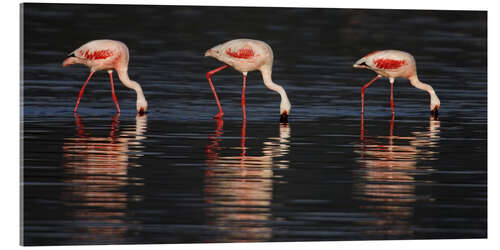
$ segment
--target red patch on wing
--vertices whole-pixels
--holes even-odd
[[[91,53],[90,54],[88,49],[87,51],[83,52],[83,50],[81,53],[85,58],[91,60],[100,59],[104,59],[113,55],[113,53],[109,50],[98,50]]]
[[[374,51],[364,56],[367,57],[373,55],[379,52],[379,50],[375,51]]]
[[[246,59],[250,58],[254,56],[254,51],[250,48],[243,48],[235,52],[232,51],[231,48],[229,48],[226,50],[226,54],[232,57]]]
[[[380,59],[374,60],[376,67],[383,69],[395,69],[399,68],[404,65],[406,65],[406,61],[404,60],[400,60],[386,59],[382,58]]]

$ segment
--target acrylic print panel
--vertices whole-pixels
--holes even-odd
[[[22,139],[22,245],[132,244],[167,243],[338,241],[366,240],[486,238],[487,79],[486,11],[470,11],[298,8],[35,4],[23,4]],[[361,116],[361,87],[382,71],[352,68],[356,62],[371,52],[385,49],[405,50],[414,56],[420,81],[431,85],[440,100],[439,117],[430,116],[430,97],[406,78],[396,78],[394,86],[394,116],[391,109],[389,80],[384,76],[365,89],[364,112]],[[245,82],[245,120],[242,107],[243,70],[235,60],[257,60],[262,57],[267,68],[249,72]],[[257,39],[266,43],[243,43],[242,47],[212,47],[237,38]],[[75,52],[83,44],[96,39],[113,39],[124,43],[104,43],[96,50],[91,46]],[[225,115],[214,120],[219,111],[206,73],[215,69],[220,69],[210,77]],[[81,89],[90,74],[87,67],[73,63],[85,63],[99,70],[92,74],[75,113],[75,106]],[[280,122],[284,96],[275,92],[285,92],[291,106],[287,108],[288,123]],[[119,55],[121,59],[100,67],[95,61]],[[144,101],[148,103],[145,115],[137,113]],[[107,70],[113,69],[114,95]],[[124,64],[126,55],[123,44],[128,47],[129,62]],[[400,65],[412,65],[409,57]],[[364,62],[368,68],[373,63],[365,57]],[[232,54],[239,58],[224,61]],[[145,98],[138,94],[138,84]],[[231,67],[221,68],[227,62]]]

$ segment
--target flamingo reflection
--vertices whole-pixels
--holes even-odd
[[[389,136],[381,136],[369,137],[365,135],[364,120],[361,116],[361,143],[356,151],[360,156],[357,160],[361,166],[357,178],[354,196],[363,202],[362,209],[369,211],[376,219],[361,222],[368,226],[365,232],[368,236],[372,236],[377,238],[384,237],[407,238],[413,234],[410,221],[414,213],[413,208],[418,199],[430,199],[430,197],[417,197],[416,190],[417,182],[425,181],[423,176],[431,172],[433,168],[423,165],[416,165],[420,160],[436,160],[436,148],[439,141],[440,122],[431,117],[428,130],[424,132],[420,131],[412,132],[412,136],[404,137],[394,135],[394,116],[392,116],[389,127]]]
[[[112,118],[109,136],[91,136],[89,130],[85,128],[84,124],[80,116],[75,113],[75,118],[77,133],[76,137],[66,138],[63,146],[65,187],[63,197],[64,204],[70,208],[70,213],[77,227],[76,240],[92,240],[96,242],[120,242],[127,230],[123,218],[126,214],[127,202],[141,199],[141,197],[130,197],[124,188],[129,185],[141,185],[141,179],[129,176],[128,170],[132,167],[141,167],[136,163],[132,163],[130,159],[141,157],[143,135],[146,130],[147,120],[146,116],[137,116],[135,126],[127,127],[120,130],[119,125],[119,113]]]
[[[280,124],[280,136],[267,138],[262,148],[262,155],[256,156],[247,155],[246,140],[246,123],[244,119],[241,131],[241,142],[238,155],[221,156],[223,150],[220,145],[223,133],[223,119],[217,119],[217,127],[213,134],[209,136],[210,142],[206,149],[206,161],[207,165],[205,185],[205,196],[208,207],[206,211],[209,219],[209,224],[215,227],[220,236],[212,241],[217,242],[246,242],[265,241],[271,237],[271,227],[267,224],[271,215],[270,209],[273,189],[273,179],[280,178],[273,174],[273,170],[279,168],[288,168],[288,160],[278,159],[289,154],[289,147],[290,127],[286,124]]]

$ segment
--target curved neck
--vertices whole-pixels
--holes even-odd
[[[273,82],[272,79],[271,74],[272,76],[272,70],[270,65],[265,65],[260,68],[264,83],[266,87],[274,91],[279,93],[281,97],[280,112],[282,114],[284,110],[288,113],[289,113],[291,106],[290,102],[287,96],[286,92],[283,87]]]
[[[409,77],[410,83],[415,87],[419,89],[425,90],[426,91],[430,93],[434,93],[434,89],[428,84],[424,83],[420,81],[417,75],[414,75]]]
[[[136,91],[137,95],[137,101],[144,101],[146,100],[141,87],[137,82],[130,79],[128,75],[127,68],[123,69],[117,69],[117,71],[120,81],[127,87]]]
[[[413,75],[408,78],[410,81],[411,85],[412,85],[417,88],[428,92],[430,96],[431,102],[431,111],[437,105],[439,109],[440,103],[440,101],[435,92],[432,86],[428,84],[424,83],[419,80],[417,74]]]

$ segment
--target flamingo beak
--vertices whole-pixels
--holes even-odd
[[[140,110],[138,112],[139,116],[141,116],[145,115],[146,111],[145,112],[144,108],[140,108]]]
[[[438,114],[439,106],[436,105],[434,108],[434,109],[431,110],[431,116],[434,118],[438,118]]]
[[[288,115],[286,111],[284,112],[280,115],[280,123],[287,124],[288,122]]]

